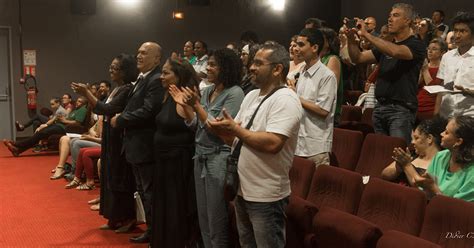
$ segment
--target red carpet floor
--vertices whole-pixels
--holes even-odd
[[[117,234],[110,230],[104,231],[97,228],[106,222],[96,211],[91,211],[87,202],[98,195],[98,189],[90,191],[79,191],[75,189],[66,190],[63,186],[67,183],[64,179],[54,181],[49,179],[51,175],[50,171],[58,162],[58,154],[36,154],[28,151],[15,159],[4,146],[0,143],[0,247],[147,247],[147,245],[133,245],[128,242],[129,237],[142,232],[139,228],[130,234]],[[143,229],[144,225],[139,227]]]

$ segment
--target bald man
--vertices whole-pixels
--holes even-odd
[[[376,20],[375,18],[370,16],[370,17],[365,18],[364,22],[366,26],[366,30],[371,34],[374,36],[380,36],[380,35],[376,30],[377,25]]]
[[[137,67],[140,72],[139,76],[129,96],[128,102],[123,112],[117,117],[112,118],[111,123],[113,127],[125,129],[123,140],[123,149],[127,160],[132,166],[134,174],[136,185],[144,206],[148,229],[140,236],[129,238],[132,243],[147,243],[150,241],[151,231],[152,192],[154,160],[153,151],[153,138],[155,130],[155,125],[154,118],[161,108],[164,94],[164,89],[161,84],[159,78],[160,76],[161,46],[154,42],[145,42],[139,47],[137,55]]]

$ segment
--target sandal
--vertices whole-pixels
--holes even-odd
[[[83,183],[85,184],[82,184],[76,187],[77,190],[91,190],[95,189],[95,185],[88,185],[87,183]]]
[[[76,179],[74,179],[69,183],[66,185],[65,184],[65,189],[69,189],[74,188],[80,186],[81,183],[80,180],[75,178]]]
[[[88,201],[88,204],[93,205],[100,203],[100,197],[96,198],[92,200]]]
[[[62,178],[66,173],[66,172],[62,166],[57,166],[54,175],[49,178],[52,180],[54,180]],[[61,170],[58,170],[59,169]]]
[[[95,211],[99,211],[100,209],[100,204],[98,203],[99,204],[95,204],[90,206],[90,210]]]

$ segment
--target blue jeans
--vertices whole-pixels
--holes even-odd
[[[229,228],[229,220],[227,204],[224,198],[223,187],[224,189],[224,181],[226,170],[226,160],[230,152],[230,148],[226,147],[220,147],[206,148],[196,144],[196,155],[194,159],[194,172],[196,196],[200,228],[204,246],[207,248],[230,247]]]
[[[396,104],[387,104],[383,105],[378,103],[374,109],[373,115],[373,119],[374,129],[376,133],[380,133],[391,136],[404,138],[408,145],[411,141],[411,135],[415,121],[416,113],[403,106]]]
[[[235,208],[240,244],[242,248],[268,248],[283,248],[286,242],[285,237],[285,224],[286,220],[285,209],[289,201],[289,197],[273,202],[252,202],[244,200],[242,196],[237,196],[235,200]]]

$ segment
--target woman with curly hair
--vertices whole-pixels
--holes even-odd
[[[171,92],[175,99],[186,111],[188,124],[196,128],[194,166],[194,174],[199,221],[202,236],[205,247],[230,247],[228,210],[223,191],[226,168],[226,159],[230,153],[230,148],[216,135],[211,132],[206,124],[208,120],[213,120],[222,116],[221,112],[224,108],[233,118],[238,112],[245,93],[239,86],[241,79],[242,67],[241,60],[231,49],[219,49],[212,54],[209,59],[207,69],[208,81],[213,84],[204,90],[201,98],[199,97],[197,88],[193,90],[189,88],[180,90],[176,87],[171,87]]]
[[[441,144],[446,150],[437,153],[433,159],[427,170],[415,183],[421,187],[430,195],[440,194],[464,200],[470,202],[474,202],[474,118],[469,116],[457,116],[450,120],[442,134]]]

